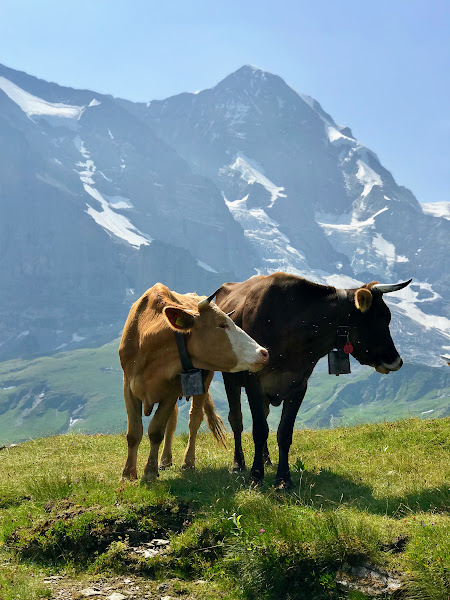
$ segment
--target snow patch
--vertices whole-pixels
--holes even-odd
[[[267,215],[263,209],[259,208],[248,209],[247,204],[248,195],[243,198],[229,202],[222,191],[224,200],[234,219],[243,227],[245,235],[260,257],[263,268],[258,270],[259,273],[268,274],[277,271],[283,271],[306,277],[311,277],[312,273],[303,254],[293,247],[288,237],[279,230],[279,225]]]
[[[359,159],[357,160],[358,170],[356,174],[357,178],[364,187],[364,189],[361,196],[366,197],[371,191],[374,186],[378,186],[382,187],[383,185],[382,181],[380,176],[363,161]]]
[[[238,155],[234,163],[230,167],[231,169],[240,173],[241,177],[247,184],[252,185],[255,183],[262,185],[271,195],[271,203],[269,207],[270,209],[279,197],[288,197],[284,193],[284,187],[277,186],[270,180],[255,166],[253,166],[247,158],[243,159],[242,155]]]
[[[98,211],[93,208],[88,204],[88,208],[86,211],[100,226],[117,237],[124,240],[133,246],[138,248],[142,245],[149,245],[152,240],[137,230],[127,218],[114,212],[108,203],[103,197],[98,190],[85,183],[83,185],[85,190],[89,195],[100,203],[102,210]]]
[[[206,270],[213,273],[218,273],[218,272],[207,264],[199,260],[197,260],[197,265]]]
[[[129,209],[133,208],[132,202],[127,198],[123,197],[119,195],[114,196],[110,196],[105,194],[102,194],[105,199],[107,200],[111,208],[116,209]]]
[[[355,145],[355,140],[343,134],[335,127],[331,125],[327,127],[328,140],[329,138],[330,143],[333,143],[338,141],[341,142],[350,142]]]
[[[373,228],[375,224],[375,218],[384,212],[388,210],[388,207],[386,206],[364,221],[360,221],[352,214],[344,214],[339,216],[323,213],[316,212],[316,221],[323,229],[338,230],[349,233],[368,228]]]
[[[386,206],[362,222],[356,218],[354,213],[337,216],[320,213],[316,213],[316,220],[330,240],[335,250],[347,256],[350,260],[354,273],[370,271],[382,278],[392,274],[396,264],[408,262],[408,258],[397,253],[394,245],[383,238],[379,233],[375,232],[376,218],[389,209]]]
[[[381,234],[376,233],[373,239],[372,244],[377,254],[385,259],[388,267],[393,267],[396,262],[407,262],[410,260],[408,258],[402,255],[397,255],[396,253],[394,244],[387,241],[383,238]]]
[[[60,103],[51,103],[29,93],[0,75],[0,87],[11,100],[13,101],[30,117],[37,115],[74,119],[79,119],[85,107],[83,106],[77,106]]]
[[[121,196],[112,196],[102,195],[94,186],[93,176],[96,170],[94,162],[90,157],[90,153],[86,148],[83,141],[77,136],[74,140],[75,146],[85,159],[85,162],[80,162],[75,165],[84,169],[78,172],[85,191],[93,198],[100,203],[102,210],[100,211],[96,210],[88,204],[86,212],[102,227],[108,232],[126,241],[131,245],[138,248],[142,245],[147,245],[153,240],[139,231],[127,218],[122,215],[115,213],[113,209],[127,209],[134,208],[130,200]]]
[[[441,297],[440,295],[433,291],[431,284],[427,283],[413,281],[413,287],[409,286],[397,292],[389,293],[389,300],[395,304],[395,308],[409,318],[423,326],[426,330],[435,329],[450,340],[450,320],[445,317],[425,313],[416,305],[422,302],[431,302]],[[432,294],[432,296],[424,299],[419,299],[420,289],[424,289]],[[415,291],[415,287],[420,287],[419,291]]]
[[[444,202],[428,203],[421,203],[421,207],[423,212],[424,213],[431,216],[445,219],[450,220],[450,202]]]
[[[90,154],[87,150],[85,146],[83,141],[77,136],[74,140],[75,146],[85,159],[85,162],[81,162],[76,163],[76,167],[81,167],[82,171],[76,170],[80,176],[80,180],[84,183],[93,185],[94,183],[93,176],[96,170],[96,167],[94,163],[90,158]]]
[[[348,276],[334,274],[332,275],[328,275],[324,277],[326,284],[327,285],[341,289],[356,289],[362,286],[363,282]]]
[[[86,338],[78,335],[79,334],[74,333],[72,336],[72,338],[71,342],[80,342]]]

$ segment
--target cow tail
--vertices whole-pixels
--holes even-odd
[[[207,393],[203,409],[205,416],[207,425],[210,430],[215,438],[218,444],[222,446],[227,450],[226,437],[226,433],[227,431],[223,421],[217,412],[216,413],[215,405],[210,394]]]

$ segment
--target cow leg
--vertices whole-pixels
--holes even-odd
[[[266,442],[263,449],[263,454],[264,466],[268,466],[272,465],[272,461],[271,461],[269,452],[267,442]],[[270,404],[267,398],[265,398],[264,403],[264,412],[266,420],[267,421],[268,416],[270,412]]]
[[[150,451],[148,460],[144,470],[142,481],[144,483],[149,483],[155,480],[158,476],[158,455],[160,446],[163,439],[167,424],[176,404],[177,396],[172,397],[167,397],[159,401],[158,407],[153,417],[150,422],[148,430],[148,434],[150,442]]]
[[[128,453],[126,462],[122,474],[122,478],[132,480],[137,478],[137,456],[138,448],[143,436],[142,413],[142,403],[131,391],[128,381],[125,376],[123,381],[125,403],[127,414],[127,439]]]
[[[233,472],[240,472],[246,470],[245,459],[242,447],[242,441],[243,421],[241,407],[241,385],[239,381],[233,374],[223,373],[223,379],[229,405],[229,410],[228,419],[234,435],[234,448]]]
[[[292,443],[293,431],[296,417],[306,391],[306,384],[303,389],[296,389],[295,393],[292,393],[284,400],[281,418],[277,433],[277,439],[279,450],[279,460],[276,478],[276,485],[287,488],[292,487],[292,481],[289,469],[289,451]]]
[[[209,398],[212,404],[212,400],[208,390],[214,375],[212,370],[205,375],[204,382],[206,393],[197,396],[193,396],[189,416],[189,438],[182,465],[182,469],[195,468],[195,461],[196,439],[198,431],[203,420],[204,408]]]
[[[166,426],[164,438],[164,442],[163,449],[160,460],[160,469],[164,469],[172,466],[172,445],[173,439],[175,432],[177,423],[178,411],[178,406],[175,404],[174,408],[170,416]]]
[[[203,409],[206,398],[206,394],[193,396],[189,415],[189,438],[183,460],[182,469],[195,468],[195,451],[196,439],[199,428],[203,420]]]
[[[252,416],[253,426],[252,432],[253,432],[254,449],[255,451],[253,464],[251,470],[251,480],[256,483],[262,481],[264,477],[264,458],[263,456],[264,448],[267,444],[268,434],[269,430],[264,409],[264,400],[262,392],[260,388],[258,379],[250,374],[246,388],[249,404]]]

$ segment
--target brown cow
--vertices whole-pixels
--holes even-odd
[[[214,295],[208,298],[200,297],[195,294],[179,294],[158,283],[148,290],[132,306],[125,325],[119,349],[119,355],[124,374],[124,394],[128,420],[127,434],[128,454],[122,476],[131,480],[137,477],[137,450],[143,435],[142,405],[147,415],[151,413],[154,405],[159,405],[149,425],[150,455],[144,470],[143,481],[150,482],[158,476],[158,452],[168,424],[168,434],[173,436],[173,414],[176,418],[176,400],[182,395],[180,374],[183,370],[175,339],[174,330],[185,334],[186,347],[194,368],[206,370],[205,387],[206,393],[215,370],[224,370],[232,372],[247,370],[257,372],[268,362],[268,352],[246,334],[224,313],[211,300]],[[163,458],[163,463],[171,462],[167,451]]]
[[[389,330],[390,312],[382,297],[386,293],[404,288],[411,280],[398,284],[380,284],[373,282],[356,289],[338,289],[313,283],[302,278],[284,273],[275,273],[268,276],[256,276],[241,283],[226,283],[217,292],[217,304],[225,311],[234,311],[233,320],[255,339],[268,348],[271,357],[265,368],[257,374],[239,373],[223,375],[230,408],[229,419],[235,438],[234,470],[246,468],[241,444],[242,420],[240,399],[241,387],[245,387],[252,415],[255,452],[251,474],[254,480],[261,480],[264,475],[264,459],[267,454],[267,439],[268,433],[267,416],[269,404],[277,406],[284,402],[277,436],[279,455],[277,483],[286,487],[291,484],[288,461],[295,419],[307,388],[307,382],[317,362],[337,345],[337,327],[347,327],[351,353],[361,364],[370,365],[383,374],[400,369],[403,363],[394,345]]]

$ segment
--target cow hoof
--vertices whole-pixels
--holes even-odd
[[[183,470],[195,469],[195,465],[191,465],[184,463],[183,463],[181,467],[182,471]]]
[[[247,469],[245,464],[241,465],[237,464],[234,464],[232,468],[232,472],[234,473],[238,473],[245,472]]]
[[[141,485],[148,485],[155,481],[159,476],[159,474],[157,473],[152,472],[150,473],[144,474],[144,475],[141,480]]]
[[[250,477],[249,483],[251,488],[254,488],[259,486],[262,482],[264,478],[264,474],[258,471],[252,471]]]
[[[166,463],[162,463],[159,465],[159,469],[162,470],[168,469],[168,468],[172,467],[173,463],[172,462],[168,462]]]
[[[275,484],[276,490],[279,491],[287,491],[291,489],[292,489],[293,485],[291,477],[289,476],[290,477],[282,478],[277,478]]]

